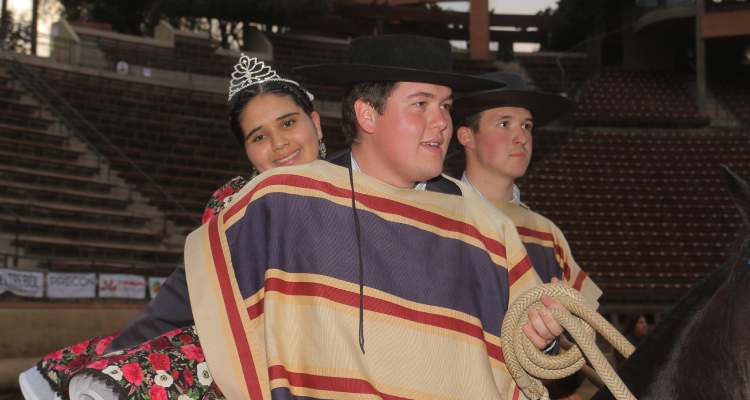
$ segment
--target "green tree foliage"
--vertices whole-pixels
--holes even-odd
[[[0,28],[3,32],[0,32],[0,38],[3,38],[0,42],[0,48],[16,52],[27,53],[31,50],[31,30],[30,21],[21,17],[17,17],[11,10],[7,10],[6,19]]]

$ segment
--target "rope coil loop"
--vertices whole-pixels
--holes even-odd
[[[502,323],[501,340],[506,366],[518,386],[526,397],[531,400],[548,400],[550,395],[539,379],[560,379],[571,375],[583,367],[587,358],[617,400],[636,400],[596,345],[596,333],[601,334],[619,352],[627,358],[634,352],[634,346],[602,316],[585,304],[585,300],[579,292],[565,285],[551,283],[538,286],[525,292],[511,304]],[[548,295],[561,303],[565,309],[552,308],[548,309],[554,318],[575,340],[574,347],[558,355],[547,355],[535,347],[522,331],[521,327],[528,322],[528,308],[540,306],[542,295]]]

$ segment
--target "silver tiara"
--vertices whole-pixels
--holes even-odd
[[[271,81],[281,81],[293,84],[303,90],[311,101],[314,100],[314,96],[308,91],[302,88],[298,82],[280,77],[276,71],[272,68],[256,58],[251,58],[242,53],[239,62],[234,66],[234,70],[232,73],[229,87],[228,100],[241,91],[246,88],[255,85]]]

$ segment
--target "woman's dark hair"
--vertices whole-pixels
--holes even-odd
[[[247,104],[253,99],[259,95],[268,93],[277,95],[290,97],[305,113],[309,115],[315,110],[312,102],[304,89],[292,83],[284,81],[268,81],[263,83],[251,86],[242,90],[233,97],[230,101],[229,121],[231,130],[243,149],[246,141],[240,123],[240,119],[242,112]]]

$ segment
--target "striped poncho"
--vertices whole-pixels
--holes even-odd
[[[498,208],[515,224],[520,238],[526,248],[527,253],[537,273],[544,282],[549,282],[552,277],[557,277],[565,284],[580,292],[587,301],[589,306],[595,310],[598,306],[598,300],[602,293],[600,289],[589,276],[576,262],[572,256],[571,250],[567,240],[560,229],[546,217],[533,211],[524,204],[514,204],[509,202]]]
[[[540,283],[513,224],[501,213],[466,189],[466,197],[395,188],[362,174],[354,173],[364,270],[364,355],[359,348],[359,263],[348,170],[320,160],[305,166],[275,169],[249,182],[225,210],[188,236],[185,253],[188,284],[196,324],[210,371],[228,399],[394,399],[417,398],[444,399],[512,399],[520,396],[505,367],[500,342],[500,328],[507,307],[519,294]]]

